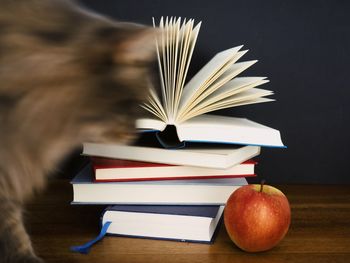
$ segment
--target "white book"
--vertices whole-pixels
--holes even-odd
[[[193,118],[185,122],[176,125],[176,130],[178,138],[181,142],[196,142],[236,144],[243,145],[251,145],[275,147],[285,147],[281,139],[280,132],[277,130],[257,123],[244,118],[238,118],[205,114]],[[136,121],[136,128],[144,130],[163,131],[167,126],[167,124],[158,119],[143,118]]]
[[[121,236],[160,239],[191,242],[199,242],[210,243],[214,241],[215,233],[218,228],[220,220],[223,214],[224,206],[179,206],[159,205],[155,206],[149,205],[117,205],[106,208],[101,217],[101,226],[109,222],[111,223],[107,230],[107,234]]]
[[[156,130],[163,131],[167,125],[174,125],[180,141],[192,141],[213,142],[280,147],[284,147],[280,137],[279,131],[244,119],[207,115],[203,114],[221,109],[244,105],[272,101],[274,100],[266,97],[272,95],[273,91],[262,89],[257,87],[268,82],[267,77],[238,77],[239,74],[257,62],[258,60],[237,62],[248,50],[241,50],[242,46],[230,48],[217,54],[191,79],[185,84],[186,77],[201,23],[195,24],[193,19],[167,18],[161,18],[158,26],[160,31],[156,38],[156,46],[161,86],[161,91],[157,92],[151,87],[149,99],[143,106],[147,111],[153,115],[151,118],[144,118],[137,121],[136,126],[139,130]]]
[[[112,158],[129,160],[178,165],[183,165],[203,167],[211,168],[224,169],[237,165],[256,156],[260,153],[260,146],[245,146],[237,148],[218,147],[206,148],[194,148],[168,149],[149,147],[114,144],[84,143],[82,155]]]
[[[144,205],[148,204],[161,205],[224,205],[231,194],[242,185],[247,185],[247,180],[243,177],[239,178],[217,179],[195,180],[148,181],[132,182],[93,182],[93,173],[91,165],[87,165],[82,169],[72,181],[73,191],[73,204],[133,204]]]

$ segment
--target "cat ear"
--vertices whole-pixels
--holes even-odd
[[[133,64],[141,63],[141,64],[153,61],[155,57],[156,53],[156,40],[155,42],[157,36],[158,30],[152,28],[146,27],[129,32],[126,36],[117,46],[114,58],[116,62],[128,63]]]

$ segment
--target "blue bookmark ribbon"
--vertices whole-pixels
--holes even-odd
[[[84,254],[88,254],[89,252],[89,251],[93,245],[102,239],[103,239],[106,234],[108,229],[112,222],[110,221],[108,221],[104,223],[98,236],[92,240],[91,240],[86,243],[82,245],[77,246],[73,246],[69,249],[71,249],[71,251],[80,253]]]

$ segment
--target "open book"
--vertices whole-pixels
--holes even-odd
[[[160,33],[156,39],[157,55],[160,74],[161,91],[157,93],[154,89],[150,90],[149,101],[142,106],[153,115],[154,119],[141,119],[137,121],[136,127],[141,130],[158,130],[163,131],[168,126],[175,126],[179,140],[232,143],[283,147],[280,137],[279,131],[252,122],[244,119],[225,117],[218,117],[214,115],[206,115],[206,113],[226,108],[256,103],[268,102],[274,100],[265,97],[274,93],[269,90],[255,88],[269,81],[264,77],[236,77],[243,71],[257,62],[257,60],[241,62],[237,62],[248,50],[241,50],[242,46],[227,49],[217,54],[185,85],[185,81],[191,59],[201,23],[195,25],[193,20],[183,21],[179,18],[161,18],[159,23]],[[180,138],[184,131],[188,134],[184,138]]]

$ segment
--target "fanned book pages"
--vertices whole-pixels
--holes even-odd
[[[175,126],[178,136],[182,131],[185,125],[188,132],[194,123],[197,130],[199,124],[201,132],[205,138],[199,138],[196,130],[193,135],[182,140],[209,142],[217,142],[271,146],[283,147],[279,131],[257,124],[259,131],[264,130],[262,134],[256,133],[259,138],[251,140],[256,135],[251,131],[256,129],[253,122],[248,123],[242,119],[226,117],[219,118],[219,122],[227,128],[230,134],[235,134],[237,127],[243,125],[243,132],[251,134],[250,138],[241,140],[229,139],[216,125],[217,117],[206,113],[226,108],[250,104],[274,101],[266,96],[273,95],[272,91],[256,87],[268,82],[267,77],[238,77],[239,74],[257,62],[257,60],[237,62],[248,50],[242,50],[242,46],[234,47],[223,51],[217,54],[191,79],[185,84],[186,77],[201,24],[195,24],[194,20],[181,20],[181,18],[167,18],[161,18],[159,24],[160,32],[156,39],[157,54],[160,77],[160,93],[151,88],[149,100],[142,106],[154,116],[150,118],[137,120],[136,127],[141,130],[158,130],[162,131],[168,126]],[[216,132],[216,137],[212,138],[213,128]],[[153,19],[154,27],[158,26]]]

